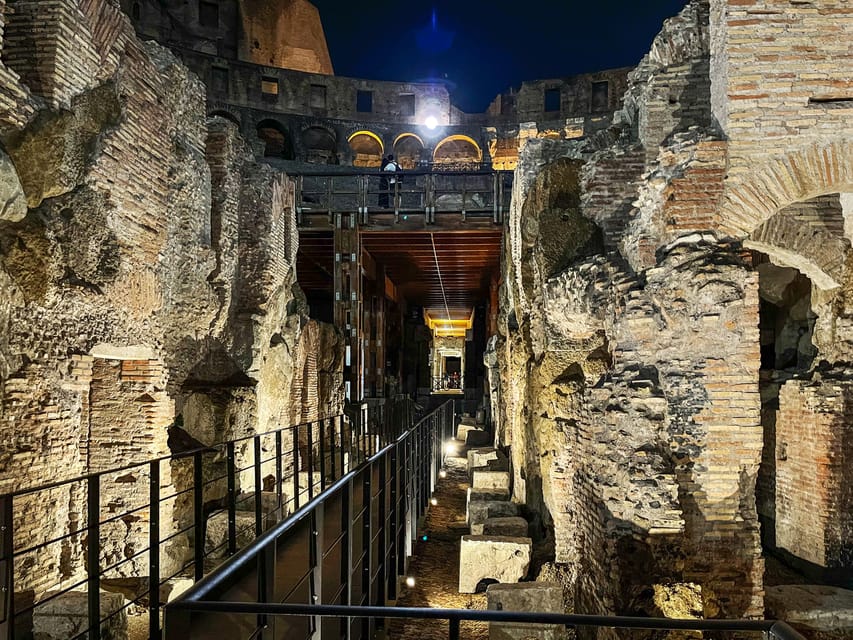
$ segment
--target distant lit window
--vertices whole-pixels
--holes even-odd
[[[320,108],[322,109],[326,108],[326,86],[322,85],[311,85],[310,92],[310,106],[313,108]]]
[[[204,27],[213,28],[219,28],[219,6],[216,2],[212,2],[205,0],[199,0],[199,24]]]
[[[609,108],[609,85],[607,81],[592,82],[591,103],[591,111],[594,112],[607,111]]]
[[[131,16],[134,21],[139,21],[141,17],[141,6],[139,2],[134,2],[132,7]]]
[[[559,88],[546,89],[544,93],[544,112],[558,112],[561,108],[561,92]]]
[[[415,116],[415,94],[402,94],[400,97],[400,116]]]
[[[217,67],[211,67],[211,88],[212,92],[220,94],[228,94],[229,90],[229,73],[227,68]]]
[[[277,96],[279,93],[279,83],[278,79],[273,77],[263,76],[261,79],[261,90],[263,95],[270,96]]]
[[[357,92],[356,107],[356,111],[360,113],[371,113],[373,110],[373,91],[359,90]]]

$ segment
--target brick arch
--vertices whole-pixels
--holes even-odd
[[[720,217],[722,230],[736,237],[746,237],[781,209],[795,203],[829,193],[853,191],[853,140],[836,139],[832,141],[817,143],[791,150],[783,155],[776,156],[739,177],[737,184],[728,190],[720,205]]]

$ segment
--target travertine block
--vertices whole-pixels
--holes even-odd
[[[205,537],[205,551],[212,558],[221,558],[227,554],[228,529],[228,510],[220,510],[212,513],[207,519]],[[244,547],[255,539],[255,518],[253,513],[244,511],[236,511],[236,541],[238,549]]]
[[[498,490],[476,489],[468,487],[467,491],[466,502],[466,515],[471,501],[487,501],[508,502],[510,499],[510,493],[506,490]]]
[[[483,447],[492,444],[493,438],[491,434],[480,429],[474,429],[467,432],[465,440],[466,446],[471,447]]]
[[[498,459],[498,451],[493,447],[485,447],[483,448],[472,448],[467,451],[468,464],[469,474],[473,469],[486,466],[489,461]]]
[[[468,505],[468,523],[472,528],[472,534],[475,526],[481,527],[484,522],[489,518],[502,517],[510,517],[518,515],[518,505],[512,502],[504,501],[484,500],[486,501],[471,501]]]
[[[482,525],[482,535],[494,535],[514,537],[528,537],[528,522],[522,517],[504,517],[488,518]]]
[[[65,640],[85,633],[88,628],[87,605],[88,597],[85,591],[73,591],[60,595],[33,610],[33,640]],[[127,610],[122,610],[101,625],[101,639],[106,640],[125,640],[128,636]],[[123,594],[101,591],[100,596],[100,617],[105,618],[118,611],[126,604]],[[53,594],[49,592],[43,597],[50,598]]]
[[[510,475],[508,471],[499,471],[488,469],[475,469],[472,474],[472,488],[477,489],[505,491],[509,492],[510,488]]]
[[[475,593],[481,580],[494,580],[501,583],[515,583],[525,577],[529,568],[532,550],[532,542],[530,538],[517,537],[462,535],[460,556],[459,593]]]
[[[564,613],[563,594],[561,584],[550,582],[525,582],[516,584],[494,584],[488,587],[486,594],[488,609],[493,610],[544,613]],[[564,640],[566,636],[565,627],[554,625],[515,623],[489,623],[489,640]]]
[[[840,640],[853,637],[853,591],[825,585],[783,585],[767,587],[765,599],[768,617],[784,620],[809,637],[831,640]]]

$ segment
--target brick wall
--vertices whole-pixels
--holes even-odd
[[[776,425],[775,455],[776,471],[776,545],[801,560],[830,569],[853,569],[853,480],[847,459],[853,454],[853,438],[850,425],[853,414],[853,384],[846,380],[828,379],[819,383],[790,380],[780,390],[780,403]]]

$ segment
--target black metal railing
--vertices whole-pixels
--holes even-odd
[[[237,600],[250,607],[263,603],[374,606],[396,599],[399,576],[404,574],[418,530],[419,519],[424,515],[440,471],[442,444],[455,435],[455,402],[449,401],[427,416],[307,504],[251,544],[165,608],[165,640],[194,640],[218,638],[308,638],[318,631],[326,638],[372,639],[379,618],[365,616],[355,619],[315,616],[301,618],[268,616],[260,611],[250,616],[221,616],[208,606],[216,602]]]
[[[432,381],[432,391],[462,391],[464,388],[464,377],[459,374],[445,374],[440,376],[433,376]]]
[[[776,620],[722,619],[686,619],[519,612],[487,610],[395,607],[254,603],[233,601],[197,601],[179,600],[167,607],[166,639],[238,637],[234,636],[217,636],[194,629],[191,615],[226,621],[231,625],[241,618],[263,621],[263,626],[256,627],[253,638],[292,638],[299,640],[313,636],[277,634],[276,620],[302,617],[313,621],[310,628],[315,630],[328,620],[361,622],[369,620],[376,622],[389,619],[428,620],[447,620],[448,640],[459,640],[462,621],[530,625],[531,635],[542,629],[555,626],[573,629],[588,627],[635,630],[720,632],[751,634],[770,640],[806,640],[802,635],[785,622]],[[317,637],[340,639],[348,636],[323,633]]]
[[[138,463],[130,464],[0,496],[0,640],[24,637],[62,617],[66,639],[85,638],[99,640],[102,630],[124,617],[131,608],[145,607],[148,611],[149,638],[160,638],[160,608],[174,579],[196,581],[263,532],[312,501],[332,485],[355,470],[414,424],[415,406],[407,397],[392,402],[360,405],[343,414]]]
[[[297,221],[302,226],[309,214],[357,213],[361,224],[370,224],[372,214],[393,214],[396,222],[400,222],[400,216],[423,214],[426,223],[436,223],[436,215],[450,213],[461,214],[463,221],[468,217],[489,218],[495,223],[501,223],[510,203],[513,173],[504,171],[407,171],[392,173],[376,170],[369,172],[351,172],[328,174],[302,174],[296,176]]]

